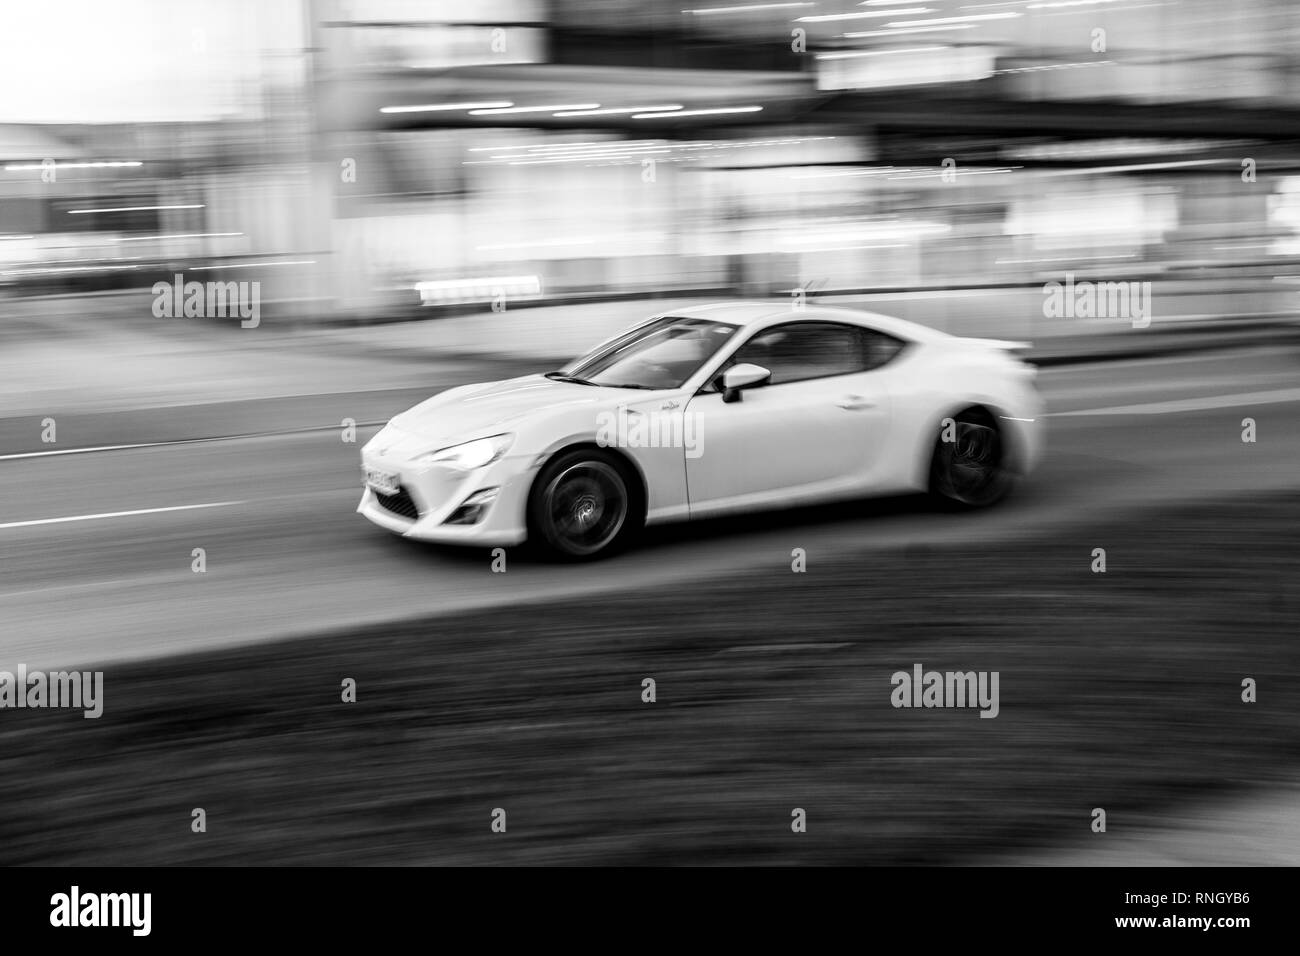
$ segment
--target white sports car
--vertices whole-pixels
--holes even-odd
[[[956,337],[905,321],[847,309],[737,302],[670,310],[602,343],[561,370],[448,390],[396,416],[361,450],[365,489],[357,511],[381,527],[418,540],[505,547],[529,541],[560,557],[577,560],[604,555],[628,543],[644,525],[877,495],[927,491],[950,503],[978,507],[996,502],[1040,457],[1042,403],[1035,386],[1035,368],[1015,356],[1025,343]]]

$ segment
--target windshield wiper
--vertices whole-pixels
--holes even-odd
[[[558,381],[576,384],[592,386],[596,384],[587,380],[563,373],[559,371],[554,371],[545,373],[544,377],[554,381]]]
[[[655,386],[639,384],[625,383],[598,383],[606,387],[648,390],[664,390],[666,386]]]

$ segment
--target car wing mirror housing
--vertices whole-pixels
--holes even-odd
[[[770,370],[751,363],[741,363],[727,370],[722,377],[722,397],[724,403],[739,402],[742,397],[743,390],[765,384],[770,380],[771,374]]]

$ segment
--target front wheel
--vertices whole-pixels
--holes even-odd
[[[539,474],[530,494],[529,509],[530,537],[553,557],[571,561],[589,560],[611,554],[627,543],[642,523],[639,488],[623,462],[605,452],[581,449],[561,455],[547,464]]]
[[[943,422],[933,452],[930,473],[930,492],[949,506],[965,508],[987,507],[1006,497],[1015,482],[1003,436],[992,416],[981,410],[969,410]]]

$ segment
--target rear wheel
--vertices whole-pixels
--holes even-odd
[[[930,472],[930,492],[949,506],[965,508],[987,507],[1004,498],[1014,485],[1015,477],[1011,469],[1004,437],[992,415],[982,409],[969,409],[942,422],[933,453]]]
[[[639,487],[626,464],[611,454],[593,449],[579,449],[559,456],[543,467],[530,493],[529,510],[530,539],[551,556],[570,561],[588,560],[609,555],[627,544],[643,522]]]

